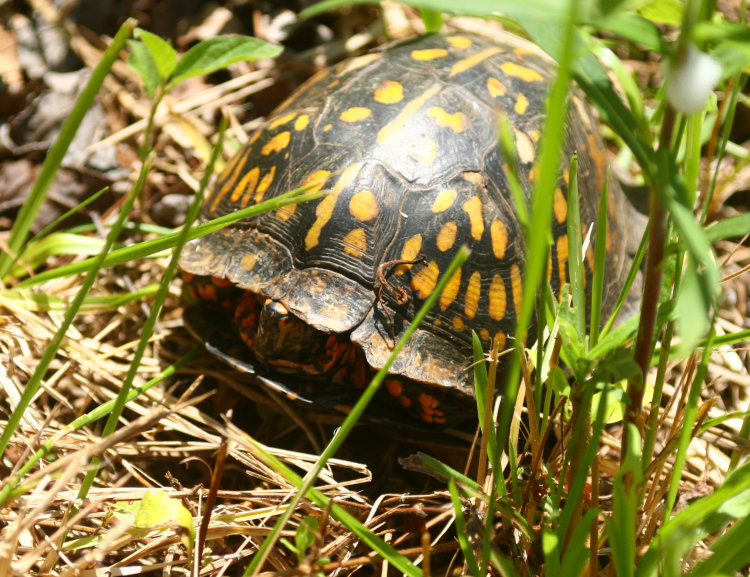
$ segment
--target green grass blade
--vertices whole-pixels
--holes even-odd
[[[104,246],[99,254],[90,264],[86,276],[82,282],[81,287],[66,312],[60,327],[47,346],[37,366],[29,380],[23,392],[16,408],[11,415],[6,426],[0,436],[0,455],[4,452],[24,413],[38,390],[45,375],[65,337],[86,296],[91,289],[108,252],[119,236],[124,222],[128,215],[137,194],[145,183],[146,176],[154,157],[150,157],[143,165],[138,180],[131,190],[116,220],[107,236]]]
[[[604,282],[604,275],[606,268],[606,241],[608,225],[608,176],[601,194],[598,209],[594,247],[594,262],[592,274],[590,338],[590,346],[595,347],[599,339],[603,300]]]
[[[103,55],[63,125],[55,142],[47,153],[39,175],[36,179],[29,197],[23,205],[13,225],[8,243],[8,253],[0,254],[0,278],[4,278],[10,270],[15,258],[19,257],[23,249],[30,229],[39,211],[73,138],[85,115],[90,108],[104,80],[123,49],[135,26],[134,19],[128,19],[120,28]]]
[[[325,192],[307,193],[317,184],[313,183],[305,187],[294,190],[259,204],[220,217],[191,228],[188,234],[188,240],[193,240],[214,231],[218,230],[245,218],[249,218],[291,204],[308,201],[321,197]],[[124,264],[136,259],[144,258],[175,247],[181,232],[177,231],[164,235],[163,237],[112,251],[105,258],[101,267],[106,267]],[[86,260],[39,273],[33,277],[19,283],[16,288],[29,288],[54,279],[84,273],[91,267],[93,259]]]

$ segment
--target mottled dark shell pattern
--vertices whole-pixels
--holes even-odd
[[[548,59],[527,48],[518,48],[504,37],[493,41],[471,35],[431,35],[396,44],[386,50],[351,59],[317,74],[286,101],[226,167],[206,201],[204,216],[212,219],[310,183],[326,194],[318,200],[285,207],[195,241],[187,247],[180,264],[190,274],[226,279],[236,286],[281,303],[297,317],[324,333],[343,333],[362,348],[371,368],[381,368],[399,335],[431,292],[460,245],[467,244],[472,251],[468,262],[447,286],[438,303],[391,370],[392,374],[432,392],[445,388],[452,395],[472,398],[470,330],[476,331],[487,347],[493,337],[504,344],[514,331],[521,295],[525,243],[507,183],[506,166],[497,142],[500,117],[512,127],[523,185],[529,193],[542,132],[547,87],[555,70]],[[589,107],[575,94],[571,101],[565,163],[577,151],[583,224],[593,224],[606,170],[605,152]],[[554,291],[566,282],[568,247],[566,224],[566,169],[555,198],[553,240],[548,272]],[[611,201],[607,299],[613,296],[624,273],[624,224],[617,214],[618,196]]]

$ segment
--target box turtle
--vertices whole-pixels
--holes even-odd
[[[432,291],[460,244],[469,245],[472,255],[392,367],[378,400],[389,419],[414,419],[447,427],[476,419],[472,385],[471,330],[476,331],[485,345],[498,338],[502,346],[514,332],[521,291],[525,241],[509,190],[506,164],[498,144],[498,111],[502,110],[514,134],[522,185],[529,192],[542,128],[547,88],[555,69],[550,60],[507,35],[493,41],[471,35],[434,34],[400,42],[381,51],[356,57],[318,73],[279,106],[261,130],[256,132],[223,171],[205,202],[204,217],[214,218],[310,184],[325,194],[312,202],[289,205],[190,242],[180,259],[186,286],[186,325],[214,354],[296,399],[346,408],[388,357],[396,340]],[[605,151],[590,109],[577,94],[571,96],[565,160],[577,151],[582,218],[585,227],[595,222],[599,196],[605,179]],[[566,169],[556,192],[548,276],[555,293],[566,281],[568,245],[566,226]],[[625,266],[624,220],[617,207],[621,193],[615,191],[609,216],[607,286],[608,300],[620,288]],[[585,259],[590,267],[593,256],[590,249]]]

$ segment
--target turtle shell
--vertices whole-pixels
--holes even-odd
[[[382,367],[396,342],[462,244],[472,249],[468,262],[449,283],[427,318],[391,367],[386,389],[397,402],[420,420],[442,424],[477,417],[472,409],[471,330],[476,331],[487,348],[494,338],[504,347],[513,333],[520,304],[525,253],[524,238],[508,185],[507,164],[498,145],[498,121],[511,123],[522,184],[528,196],[542,132],[547,88],[555,70],[550,60],[507,35],[493,41],[476,36],[434,34],[395,44],[381,51],[354,58],[318,73],[283,103],[226,167],[205,202],[204,217],[215,218],[309,184],[325,194],[314,201],[289,205],[195,240],[186,246],[180,262],[199,298],[185,313],[189,326],[220,356],[293,394],[319,403],[346,404],[373,371]],[[565,160],[577,152],[582,221],[586,227],[594,223],[606,168],[606,154],[589,106],[576,94],[571,96]],[[566,281],[568,252],[566,187],[567,172],[563,167],[555,199],[548,277],[555,293]],[[611,189],[606,302],[618,291],[625,273],[625,245],[620,193]],[[266,342],[292,343],[261,350],[254,332],[264,318]],[[279,333],[300,335],[299,342],[279,339]],[[207,309],[206,301],[222,305]]]

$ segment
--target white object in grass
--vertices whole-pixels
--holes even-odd
[[[670,104],[678,111],[687,115],[694,114],[701,111],[706,105],[709,97],[721,76],[721,67],[718,61],[707,54],[690,45],[682,62],[672,65],[668,70],[666,79],[667,83],[666,93]]]

